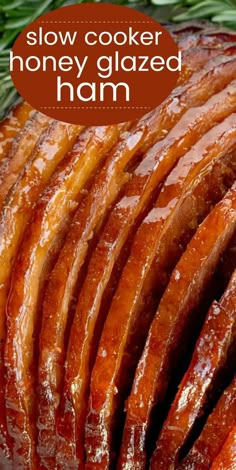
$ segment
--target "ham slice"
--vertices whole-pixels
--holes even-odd
[[[162,428],[151,462],[152,469],[158,466],[162,469],[168,469],[171,465],[175,465],[178,461],[179,454],[196,420],[201,414],[220,373],[225,366],[231,349],[235,342],[236,332],[236,317],[235,313],[236,297],[236,270],[223,296],[219,302],[214,301],[208,312],[207,316],[197,342],[190,365],[179,387],[178,392],[173,402],[167,418]]]

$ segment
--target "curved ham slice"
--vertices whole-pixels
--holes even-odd
[[[168,415],[157,441],[156,448],[151,461],[152,468],[169,469],[171,465],[175,465],[178,461],[180,451],[185,443],[196,420],[201,414],[217,379],[219,373],[225,365],[231,348],[235,342],[236,334],[236,317],[235,313],[236,297],[236,270],[231,279],[230,283],[219,303],[214,301],[208,312],[207,316],[197,342],[190,364],[186,373],[180,384],[177,394],[172,404]]]

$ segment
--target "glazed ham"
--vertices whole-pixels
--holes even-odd
[[[176,88],[162,104],[136,122],[115,125],[87,127],[54,121],[20,100],[0,125],[0,469],[124,469],[178,469],[182,470],[233,469],[235,464],[235,360],[236,178],[236,33],[205,23],[191,23],[169,27],[183,54],[183,66]]]

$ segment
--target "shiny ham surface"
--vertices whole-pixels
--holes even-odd
[[[0,468],[4,470],[65,470],[70,469],[165,470],[232,470],[235,466],[235,370],[236,298],[235,293],[236,243],[236,33],[204,22],[190,22],[179,26],[167,25],[182,52],[183,65],[176,88],[161,105],[137,121],[114,125],[87,127],[55,121],[35,110],[24,101],[19,101],[0,124]]]

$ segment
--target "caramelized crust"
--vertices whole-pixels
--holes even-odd
[[[135,356],[135,350],[132,346],[132,337],[135,345],[137,340],[141,346],[146,335],[156,306],[166,286],[171,272],[197,227],[199,223],[211,209],[212,205],[218,202],[235,179],[236,173],[235,132],[236,116],[232,115],[203,136],[199,141],[179,162],[167,179],[153,209],[148,215],[141,225],[134,241],[129,259],[121,278],[118,292],[121,299],[119,308],[122,312],[122,318],[121,323],[130,321],[130,334],[131,338],[126,347],[126,358],[122,368],[127,368]],[[120,459],[120,467],[125,468],[131,465],[135,465],[137,458],[136,451],[139,455],[141,450],[132,442],[132,438],[136,421],[130,428],[129,417],[133,415],[132,402],[129,406],[123,436]],[[129,285],[129,291],[127,295],[127,285]],[[233,154],[229,153],[234,148]]]
[[[234,470],[236,466],[236,425],[235,425],[226,440],[219,454],[214,461],[211,467],[211,470]]]
[[[48,127],[52,120],[46,116],[38,112],[35,112],[14,140],[6,158],[0,163],[0,209],[8,192],[15,182],[28,159],[29,159],[40,136],[44,130]]]
[[[197,418],[203,413],[204,407],[216,382],[217,377],[224,366],[225,366],[230,349],[235,342],[236,332],[236,320],[235,316],[236,294],[236,270],[228,287],[219,303],[215,301],[210,308],[201,332],[198,339],[189,367],[183,379],[180,384],[178,392],[173,402],[167,418],[162,428],[151,463],[153,468],[168,469],[177,463],[179,454]]]
[[[17,135],[19,131],[24,125],[31,116],[34,111],[28,103],[24,101],[20,101],[10,112],[5,119],[1,121],[0,126],[0,161],[4,159],[10,149],[13,140]]]
[[[111,149],[118,137],[119,131],[119,126],[89,128],[80,135],[71,152],[66,156],[54,175],[50,183],[37,203],[29,225],[24,235],[19,255],[15,264],[11,280],[12,286],[8,301],[7,312],[7,325],[8,331],[5,352],[5,361],[8,368],[6,388],[6,397],[8,430],[14,439],[14,464],[20,466],[29,466],[37,469],[34,444],[35,439],[34,388],[35,383],[34,370],[36,360],[35,345],[39,324],[40,307],[38,303],[40,298],[40,292],[45,281],[45,265],[50,249],[63,228],[61,227],[76,208],[79,195],[81,190],[104,158],[104,154]]]
[[[151,411],[155,403],[161,401],[165,394],[173,367],[177,368],[179,361],[184,350],[184,345],[191,336],[191,326],[198,320],[194,314],[206,290],[219,259],[227,245],[235,229],[236,221],[235,213],[236,207],[236,188],[234,184],[220,203],[218,203],[196,232],[173,272],[166,290],[162,298],[150,329],[143,353],[137,368],[131,394],[128,401],[128,409],[132,409],[132,416],[129,412],[129,421],[126,426],[134,431],[133,437],[138,450],[136,454],[140,459],[135,462],[136,468],[142,468],[145,462],[143,444],[150,418]],[[132,425],[136,422],[136,427]]]
[[[236,37],[235,33],[222,27],[219,31],[219,26],[211,25],[208,22],[207,29],[205,24],[200,25],[195,23],[196,24],[186,25],[178,30],[177,25],[168,25],[168,28],[173,36],[183,54],[182,55],[183,59],[181,73],[178,80],[178,84],[181,84],[197,70],[206,63],[206,58],[208,55],[208,60],[221,54],[227,55],[235,50],[235,43]]]
[[[213,411],[209,416],[205,425],[200,435],[194,444],[186,457],[177,467],[178,470],[208,470],[212,463],[219,453],[229,433],[236,421],[236,374],[231,383],[222,395]]]
[[[185,50],[197,47],[205,47],[218,48],[223,47],[224,43],[235,43],[236,37],[235,33],[232,32],[228,33],[207,34],[204,32],[202,33],[196,32],[191,34],[187,33],[181,36],[178,41],[178,46],[180,50]]]
[[[88,461],[92,465],[100,460],[103,465],[108,465],[110,457],[111,423],[115,408],[114,404],[116,392],[116,388],[115,384],[123,351],[127,336],[127,323],[120,324],[117,308],[120,295],[116,293],[103,330],[98,353],[93,371],[91,382],[91,386],[90,405],[88,415],[87,438],[86,448]],[[220,96],[222,96],[222,104],[224,109],[226,102],[225,100],[228,95],[227,89],[234,88],[233,82],[224,91],[211,98],[206,104],[201,107],[188,110],[175,127],[169,134],[166,139],[154,145],[143,161],[135,171],[135,177],[139,176],[141,182],[147,174],[147,169],[151,168],[155,169],[154,175],[154,185],[160,183],[183,153],[187,150],[209,129],[213,126],[215,122],[230,114],[228,104],[222,116],[222,109],[217,111],[215,104],[221,102]],[[126,204],[129,208],[128,202],[133,203],[132,199],[128,199]],[[149,186],[145,185],[144,194]],[[122,309],[119,304],[118,311],[122,311]],[[231,98],[235,103],[236,106],[236,98]],[[125,292],[129,292],[128,284]],[[105,350],[107,354],[102,353]]]

